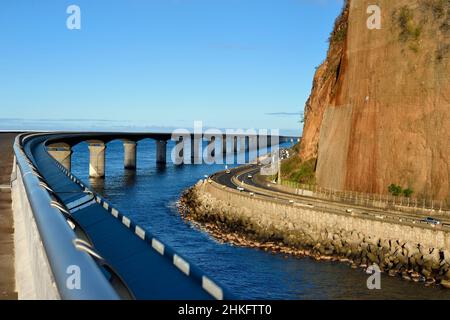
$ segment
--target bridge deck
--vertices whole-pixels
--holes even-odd
[[[175,266],[176,254],[169,248],[165,246],[161,255],[161,246],[156,250],[152,245],[153,238],[147,232],[143,239],[137,235],[136,227],[132,222],[122,223],[123,216],[117,213],[113,214],[110,205],[106,206],[102,199],[100,203],[93,201],[86,207],[81,206],[72,210],[72,217],[81,226],[96,250],[120,276],[137,299],[210,299],[214,297],[202,288],[203,277],[200,271],[193,266],[188,264],[187,269],[188,276],[179,269],[186,270],[185,260]],[[57,165],[45,150],[44,141],[34,145],[29,150],[34,159],[34,163],[49,185],[66,206],[75,201],[84,198],[88,195],[80,184],[71,180]],[[217,293],[217,289],[224,295],[223,290],[213,284],[212,291]]]

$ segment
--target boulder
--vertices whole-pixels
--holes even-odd
[[[374,254],[370,252],[367,253],[367,258],[372,262],[379,264],[379,260],[377,256]]]
[[[429,276],[430,278],[431,273],[430,271],[426,269],[422,269],[421,271],[422,275],[428,278]]]
[[[443,260],[449,265],[450,265],[450,251],[446,249],[441,250],[442,253],[444,258]]]
[[[441,280],[440,285],[445,288],[448,289],[450,289],[450,281],[448,280]]]

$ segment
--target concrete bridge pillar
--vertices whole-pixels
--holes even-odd
[[[257,159],[257,147],[258,139],[256,135],[253,135],[249,136],[246,142],[246,145],[248,153],[248,161],[249,163],[251,158],[252,159],[252,163],[257,163],[255,162]]]
[[[245,164],[246,162],[246,152],[245,154],[246,148],[246,141],[247,136],[239,136],[238,138],[237,136],[237,141],[239,144],[238,148],[236,143],[237,150],[236,154],[237,152],[236,158],[237,156],[237,164]]]
[[[125,169],[134,170],[136,169],[137,158],[137,154],[136,150],[137,144],[135,141],[125,141],[123,142],[124,148],[124,167]]]
[[[105,155],[106,145],[103,143],[89,143],[90,158],[89,169],[89,176],[93,178],[103,178],[105,175]]]
[[[156,156],[156,162],[159,164],[166,164],[166,157],[167,145],[167,141],[165,140],[156,140],[157,151]]]
[[[216,150],[216,138],[217,137],[213,136],[209,139],[207,146],[207,155],[213,157],[211,158],[215,158]]]
[[[235,163],[235,159],[238,152],[237,141],[238,143],[238,137],[235,135],[228,134],[226,138],[225,146],[228,146],[227,151],[225,154],[225,158],[227,163],[230,164]]]
[[[194,138],[191,138],[191,163],[194,164],[201,164],[202,162],[202,153],[201,142],[202,142],[201,138],[199,138],[194,136]]]
[[[224,135],[222,138],[222,152],[224,157],[226,157],[227,151],[227,139]]]
[[[184,162],[184,156],[185,142],[185,138],[182,136],[181,136],[177,139],[179,140],[175,140],[175,147],[173,150],[172,157],[172,161],[173,161],[175,165],[182,165]]]
[[[206,164],[211,164],[215,163],[218,164],[222,164],[224,160],[224,155],[222,152],[223,148],[222,146],[218,147],[219,143],[221,146],[222,142],[220,136],[221,136],[219,131],[217,134],[209,134],[209,133],[204,135],[204,138],[207,142],[206,148],[203,151],[203,162]]]
[[[247,150],[251,152],[254,151],[256,151],[258,148],[258,136],[256,135],[252,135],[250,136],[249,136],[246,142],[247,146]]]
[[[277,149],[279,148],[280,143],[280,139],[279,135],[271,135],[270,138],[270,146],[271,148],[274,147]]]
[[[238,138],[239,143],[238,152],[240,153],[244,153],[247,149],[247,141],[248,137],[246,136],[242,136]]]
[[[72,152],[71,147],[55,147],[49,146],[47,149],[50,155],[56,160],[60,163],[69,171],[71,170],[71,158]]]
[[[267,141],[268,136],[265,134],[259,134],[258,137],[257,141],[257,145],[258,155],[261,155],[267,152],[267,146],[268,148]]]
[[[225,163],[227,158],[227,140],[225,135],[222,135],[221,140],[221,149],[217,149],[220,150],[221,150],[221,163]]]

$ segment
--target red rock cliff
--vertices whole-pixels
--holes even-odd
[[[317,158],[316,177],[319,185],[335,189],[379,193],[386,193],[388,184],[394,183],[413,188],[415,196],[450,201],[450,62],[450,0],[379,0],[377,4],[381,10],[381,29],[368,30],[367,23],[369,16],[367,9],[374,1],[348,0],[341,15],[330,38],[330,48],[325,62],[318,68],[314,78],[312,92],[305,108],[305,122],[300,156],[304,159]]]

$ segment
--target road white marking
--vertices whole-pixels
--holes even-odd
[[[124,216],[122,218],[122,223],[129,228],[130,227],[130,223],[131,223],[130,219]]]
[[[162,255],[164,255],[164,251],[165,247],[161,242],[154,238],[152,240],[152,247]]]
[[[189,263],[177,255],[175,254],[174,253],[173,260],[174,265],[178,267],[181,271],[187,275],[189,275],[190,267]]]
[[[118,218],[118,211],[114,208],[112,208],[111,213],[115,218]]]
[[[136,236],[137,235],[142,239],[144,240],[145,238],[145,230],[144,230],[138,226],[136,226],[135,229]]]
[[[202,287],[215,298],[218,300],[223,300],[223,293],[222,289],[218,286],[211,280],[205,276],[203,276],[202,279]]]
[[[94,199],[82,205],[71,210],[69,211],[72,213],[74,213],[78,211],[88,207],[96,203]]]
[[[67,204],[66,206],[69,210],[87,201],[89,201],[92,197],[91,195],[87,195],[83,197],[73,201]]]

